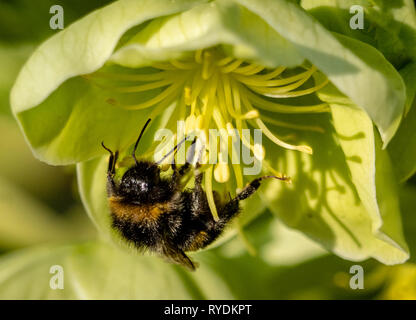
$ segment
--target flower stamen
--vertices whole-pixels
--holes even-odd
[[[329,106],[323,102],[313,105],[294,105],[278,103],[278,98],[293,98],[313,94],[327,85],[328,79],[313,65],[289,70],[282,66],[270,69],[256,63],[251,63],[225,55],[217,48],[205,50],[197,50],[186,58],[173,60],[166,62],[154,62],[146,73],[134,74],[123,74],[99,72],[84,77],[89,80],[100,79],[118,81],[118,85],[109,87],[101,86],[118,93],[132,94],[147,91],[153,94],[149,100],[132,105],[123,105],[111,97],[108,102],[129,110],[139,110],[154,107],[151,113],[152,117],[159,115],[167,107],[175,103],[178,110],[173,119],[184,120],[185,134],[200,131],[207,137],[228,143],[226,149],[213,150],[211,145],[201,153],[203,159],[210,158],[210,154],[217,156],[217,162],[202,166],[198,170],[204,174],[204,183],[209,205],[214,218],[218,219],[212,188],[212,175],[217,182],[230,186],[230,169],[226,160],[231,158],[231,165],[237,188],[241,190],[244,186],[243,169],[242,165],[234,160],[239,159],[240,149],[234,142],[238,140],[251,151],[256,159],[263,160],[266,152],[260,144],[252,141],[251,135],[245,136],[242,131],[250,126],[260,129],[267,138],[280,147],[312,154],[312,148],[308,146],[290,144],[277,137],[267,126],[265,122],[274,126],[298,130],[306,130],[324,133],[323,129],[317,126],[291,124],[262,114],[263,111],[286,114],[313,114],[330,112]],[[273,169],[265,160],[264,167],[276,176],[286,177]],[[208,129],[220,129],[220,137],[211,137]],[[137,82],[133,86],[130,82]]]

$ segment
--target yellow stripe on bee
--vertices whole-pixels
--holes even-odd
[[[111,212],[115,215],[120,219],[124,220],[128,220],[139,223],[142,222],[156,222],[160,216],[168,211],[167,204],[143,205],[138,205],[121,202],[121,198],[115,197],[111,197],[108,199]]]
[[[187,251],[195,251],[199,249],[204,247],[205,243],[208,239],[209,238],[207,232],[203,231],[201,231],[197,234],[196,234],[193,240],[191,245],[187,248]]]

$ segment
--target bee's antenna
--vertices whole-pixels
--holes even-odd
[[[160,160],[155,164],[159,165],[168,157],[180,147],[189,137],[190,136],[187,136],[183,139],[170,151]],[[192,143],[192,145],[196,142],[196,138],[195,138]]]
[[[138,162],[136,158],[136,155],[135,155],[139,141],[140,141],[145,130],[149,123],[150,123],[151,119],[149,118],[142,129],[138,138],[135,144],[132,155],[134,159],[136,164],[138,164]]]
[[[101,143],[102,147],[112,155],[113,155],[113,153],[110,149],[105,146],[103,140]]]

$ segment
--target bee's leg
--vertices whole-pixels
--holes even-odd
[[[257,178],[252,181],[239,193],[237,195],[233,200],[239,200],[237,201],[243,200],[255,193],[260,186],[262,180],[273,178],[276,179],[283,181],[287,181],[288,179],[287,177],[267,176],[263,176],[258,178]]]
[[[175,183],[177,182],[179,176],[178,175],[178,167],[176,165],[175,158],[174,156],[172,161],[173,161],[171,165],[173,172],[172,178]]]
[[[173,158],[172,168],[174,172],[172,177],[175,184],[179,184],[182,177],[189,172],[189,170],[191,167],[191,159],[187,158],[185,163],[179,168],[177,167],[175,162],[175,158]],[[191,146],[192,147],[195,145],[196,139],[197,138],[195,138],[192,143]]]
[[[233,198],[229,195],[230,200],[224,204],[217,207],[218,210],[219,220],[215,221],[212,217],[207,202],[206,195],[202,188],[202,173],[197,173],[195,179],[195,186],[194,191],[192,194],[192,212],[193,216],[203,223],[203,228],[197,233],[192,234],[183,245],[183,251],[194,251],[205,247],[214,241],[222,232],[224,228],[230,220],[236,216],[240,211],[239,201],[243,200],[254,194],[256,190],[260,187],[261,181],[268,178],[276,178],[282,180],[286,180],[286,178],[280,178],[273,176],[264,176],[253,180],[240,192]],[[219,201],[215,201],[215,203],[222,203]]]
[[[110,155],[107,172],[107,194],[110,196],[114,195],[117,191],[117,186],[114,180],[115,172],[115,168],[119,153],[117,151],[114,153],[104,145],[103,141],[102,143],[102,147],[110,153]]]
[[[195,177],[194,180],[194,189],[192,193],[192,208],[193,208],[191,212],[193,216],[198,216],[202,214],[208,210],[209,212],[209,208],[207,207],[207,203],[205,191],[203,190],[202,185],[203,173],[199,171],[200,164],[198,163],[197,162],[196,167],[194,173]]]
[[[198,162],[197,161],[195,168],[194,174],[195,174],[194,186],[195,192],[194,190],[194,194],[196,198],[199,202],[204,202],[205,199],[206,201],[206,195],[202,187],[202,184],[203,174],[199,169],[201,166],[202,165]]]
[[[252,195],[257,191],[260,186],[262,181],[266,179],[273,178],[285,181],[289,178],[284,177],[270,176],[263,176],[253,180],[242,190],[233,198],[222,207],[219,216],[220,218],[218,222],[217,221],[219,228],[225,224],[235,216],[239,213],[239,201],[246,199]]]
[[[214,241],[222,232],[227,223],[240,212],[238,196],[232,199],[229,194],[230,199],[226,204],[218,208],[219,221],[215,221],[212,217],[210,210],[207,204],[206,195],[201,186],[202,174],[198,174],[195,179],[195,190],[193,194],[193,204],[194,208],[193,212],[194,216],[200,216],[202,212],[205,216],[204,229],[197,234],[193,235],[192,239],[189,240],[185,249],[187,251],[194,251],[205,247]]]
[[[173,171],[172,178],[172,189],[176,190],[180,190],[181,188],[181,177],[182,179],[181,169],[176,165],[175,158],[173,158],[173,161],[171,165]]]

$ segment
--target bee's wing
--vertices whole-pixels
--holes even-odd
[[[165,245],[163,249],[163,256],[169,261],[174,263],[179,264],[187,268],[192,271],[195,271],[198,266],[198,265],[191,260],[182,250],[168,245]]]

